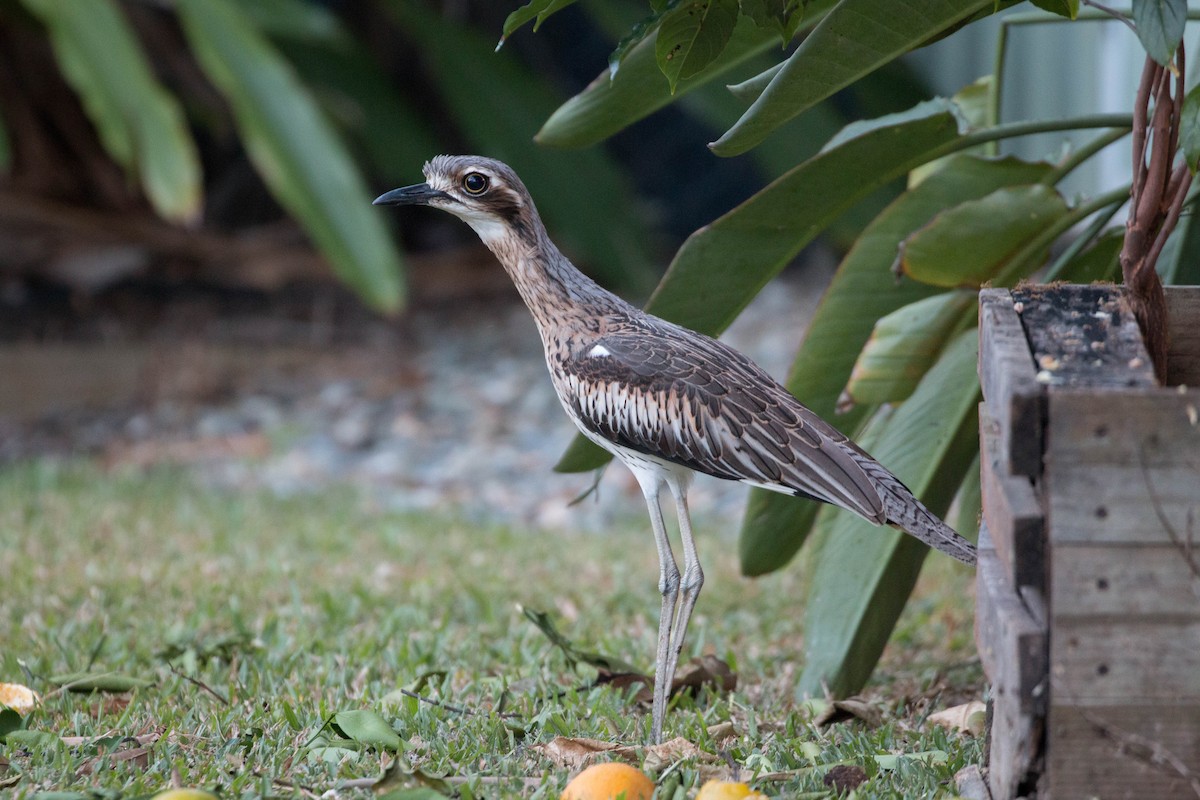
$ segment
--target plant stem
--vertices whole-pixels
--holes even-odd
[[[1131,132],[1129,130],[1117,128],[1106,132],[1096,137],[1071,153],[1042,179],[1041,183],[1050,186],[1055,185],[1088,159],[1109,145],[1123,138]]]
[[[941,157],[992,142],[1040,133],[1101,128],[1119,128],[1127,131],[1132,128],[1133,120],[1130,114],[1109,113],[1055,120],[1027,121],[1001,124],[968,133],[927,153],[927,162]]]

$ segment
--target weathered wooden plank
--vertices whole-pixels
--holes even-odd
[[[1051,621],[1050,661],[1051,695],[1054,703],[1083,706],[1127,704],[1131,705],[1175,702],[1200,705],[1200,619],[1161,617],[1151,621],[1144,617],[1129,619],[1058,617],[1055,613]],[[1195,603],[1184,610],[1194,614]]]
[[[1119,287],[1098,285],[1058,285],[1025,285],[1012,290],[1012,296],[1032,351],[1039,382],[1050,386],[1129,387],[1156,387],[1153,367],[1136,321]]]
[[[1071,616],[1092,617],[1101,615],[1125,619],[1131,617],[1193,616],[1200,621],[1200,574],[1195,573],[1186,558],[1175,545],[1142,546],[1134,548],[1097,545],[1065,545],[1057,549],[1051,567],[1051,583],[1053,587],[1053,615],[1056,620]],[[1200,563],[1200,548],[1195,559]]]
[[[993,799],[1004,800],[1025,796],[1035,788],[1043,766],[1045,717],[1021,710],[1019,699],[1012,693],[1001,695],[993,690],[992,718],[988,746],[988,783]]]
[[[1001,449],[1008,474],[1038,476],[1042,467],[1042,432],[1044,416],[1044,391],[1035,378],[1036,372],[1029,345],[1009,291],[1004,289],[981,289],[979,314],[980,346],[979,372],[982,390],[989,415],[999,424]]]
[[[983,514],[994,547],[1004,568],[1010,584],[1018,588],[1029,586],[1045,592],[1044,527],[1044,512],[1030,477],[1009,475],[1003,455],[999,425],[988,416],[986,405],[980,404],[981,489]]]
[[[971,764],[958,771],[954,777],[957,796],[966,800],[995,800],[987,785],[987,781],[982,770],[979,765]]]
[[[1200,386],[1200,287],[1190,286],[1186,287],[1166,287],[1169,332],[1168,337],[1168,366],[1167,377],[1169,385]]]
[[[1046,633],[1028,614],[1000,564],[985,521],[980,529],[976,589],[976,637],[977,647],[991,686],[992,699],[988,745],[988,783],[993,797],[1006,800],[1016,797],[1035,785],[1040,768],[1047,682]]]
[[[1102,798],[1106,800],[1195,797],[1200,794],[1200,704],[1176,703],[1146,706],[1121,705],[1080,708],[1056,702],[1049,710],[1047,738],[1047,790],[1052,798]]]
[[[1182,553],[1189,551],[1188,541],[1195,541],[1200,552],[1200,426],[1200,392],[1170,390],[1097,392],[1052,388],[1048,397],[1047,468],[1043,483],[1047,511],[1048,537],[1051,543],[1176,544]]]
[[[1045,702],[1047,663],[1047,633],[1030,614],[1014,588],[1008,581],[996,552],[990,545],[990,537],[986,525],[981,526],[976,585],[976,642],[983,666],[992,684],[994,696],[1016,696],[1020,712],[1041,713]]]

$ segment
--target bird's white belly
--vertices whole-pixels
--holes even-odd
[[[694,475],[693,470],[658,457],[616,444],[586,429],[571,415],[577,426],[584,436],[610,453],[630,469],[644,491],[658,486],[663,483],[675,483],[683,487],[687,486]]]

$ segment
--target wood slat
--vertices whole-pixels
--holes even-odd
[[[1132,548],[1097,545],[1067,545],[1058,549],[1052,565],[1051,582],[1054,588],[1053,613],[1055,618],[1105,616],[1126,619],[1133,617],[1193,616],[1200,620],[1200,579],[1175,545],[1143,546]]]
[[[1012,290],[1012,296],[1033,354],[1038,382],[1050,386],[1080,386],[1115,388],[1157,386],[1152,365],[1137,323],[1118,286],[1084,285],[1052,285],[1028,285]]]
[[[1168,384],[1174,385],[1200,386],[1200,286],[1184,287],[1166,287],[1169,332],[1168,337]]]
[[[1171,390],[1095,392],[1054,388],[1048,398],[1047,468],[1044,483],[1050,543],[1057,545],[1067,543],[1149,545],[1179,544],[1182,553],[1190,539],[1200,546],[1200,392]]]
[[[980,404],[981,495],[983,515],[993,544],[1010,584],[1016,587],[1033,587],[1044,594],[1046,577],[1044,554],[1044,512],[1039,498],[1030,479],[1024,476],[1014,476],[1008,473],[1003,455],[999,425],[988,416],[986,404]]]
[[[1007,800],[1028,794],[1036,785],[1044,764],[1043,755],[1045,718],[1021,709],[1019,699],[1013,694],[1002,695],[993,693],[992,721],[988,743],[988,784],[993,798]]]
[[[1038,476],[1042,466],[1043,390],[1036,380],[1036,372],[1029,345],[1009,291],[1004,289],[985,289],[980,291],[979,326],[980,345],[979,376],[989,416],[998,423],[1000,431],[1000,446],[1007,472],[1013,475]]]
[[[976,585],[976,641],[982,663],[992,685],[994,695],[1016,696],[1019,711],[1027,713],[1042,713],[1045,703],[1047,664],[1047,637],[1045,629],[1035,620],[1007,579],[996,552],[990,545],[990,536],[985,525],[981,526]]]
[[[1200,654],[1200,619],[1188,618],[1180,620],[1165,617],[1150,621],[1145,618],[1123,620],[1056,617],[1051,622],[1053,632],[1050,643],[1051,695],[1055,704],[1064,703],[1081,706],[1104,705],[1132,705],[1176,702],[1200,705],[1200,670],[1197,659]],[[1200,731],[1200,717],[1193,722]]]
[[[1074,707],[1057,703],[1050,708],[1048,717],[1047,790],[1052,798],[1074,798],[1097,797],[1106,800],[1195,797],[1200,795],[1200,728],[1195,724],[1200,717],[1200,705],[1177,703],[1147,706]]]
[[[988,784],[994,798],[1014,798],[1035,784],[1040,769],[1047,682],[1046,632],[1029,614],[1007,577],[995,550],[985,521],[980,530],[976,590],[976,642],[991,688],[992,701],[988,759]]]

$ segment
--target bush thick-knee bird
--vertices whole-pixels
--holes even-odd
[[[385,193],[374,201],[378,205],[422,204],[448,211],[468,223],[504,266],[536,321],[553,384],[564,409],[585,436],[613,454],[633,472],[647,501],[660,566],[659,585],[662,601],[657,650],[652,723],[652,740],[660,742],[670,687],[689,621],[704,580],[687,508],[687,491],[693,471],[836,505],[880,525],[889,524],[966,563],[975,563],[975,548],[921,504],[897,478],[844,435],[815,415],[750,359],[720,341],[652,316],[609,292],[581,273],[551,242],[525,185],[506,164],[479,156],[442,156],[424,165],[426,182]],[[661,488],[668,489],[677,511],[683,550],[683,572],[675,562],[659,503]]]

